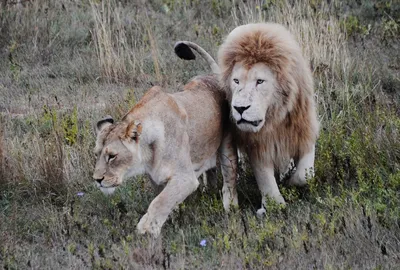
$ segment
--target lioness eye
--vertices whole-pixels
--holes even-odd
[[[108,158],[108,162],[109,162],[115,159],[116,157],[116,155],[109,155]]]
[[[239,80],[237,79],[233,79],[233,81],[237,84],[239,84]]]
[[[265,80],[259,79],[257,81],[257,85],[261,84],[265,82]]]

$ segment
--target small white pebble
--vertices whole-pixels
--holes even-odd
[[[260,219],[261,218],[264,216],[266,212],[265,208],[261,208],[257,210],[257,215]]]

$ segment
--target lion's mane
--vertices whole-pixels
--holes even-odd
[[[313,82],[311,70],[303,56],[298,44],[286,28],[278,24],[266,23],[241,25],[230,33],[220,48],[218,54],[218,63],[221,69],[220,80],[227,93],[228,100],[233,98],[230,88],[231,74],[235,64],[241,62],[248,68],[257,63],[264,63],[272,70],[276,77],[277,85],[275,90],[280,101],[266,111],[266,121],[261,130],[255,133],[237,130],[236,138],[240,147],[252,155],[260,155],[274,163],[275,167],[280,168],[291,158],[296,159],[309,151],[315,143],[319,128],[313,96]]]

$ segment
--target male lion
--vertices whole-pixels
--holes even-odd
[[[137,226],[139,233],[148,233],[158,236],[162,226],[173,209],[187,197],[196,190],[199,184],[197,178],[205,171],[216,166],[217,157],[220,162],[224,180],[223,189],[223,201],[225,209],[229,209],[230,204],[237,204],[237,196],[235,186],[237,162],[237,150],[229,130],[229,106],[224,93],[220,88],[216,76],[197,76],[184,86],[184,91],[172,94],[164,93],[160,87],[152,87],[136,105],[116,124],[110,116],[101,120],[96,124],[97,137],[95,149],[97,160],[93,176],[104,193],[112,193],[116,187],[122,183],[124,177],[147,173],[155,184],[165,186],[161,193],[152,201],[146,213],[141,219]]]
[[[259,23],[243,25],[236,28],[228,35],[218,52],[218,60],[220,69],[220,82],[226,91],[228,99],[231,105],[231,118],[236,123],[235,139],[241,150],[247,153],[263,198],[261,209],[257,212],[261,215],[264,211],[265,198],[267,194],[281,204],[285,203],[276,183],[274,172],[282,172],[288,165],[291,159],[295,161],[296,170],[289,180],[288,184],[299,185],[305,185],[308,174],[312,177],[315,152],[315,145],[319,129],[313,95],[313,83],[311,71],[306,61],[303,57],[300,47],[289,32],[281,25],[270,23]],[[190,46],[189,42],[177,42],[179,46]],[[184,59],[189,59],[185,54],[177,55]]]

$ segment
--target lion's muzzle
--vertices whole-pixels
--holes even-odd
[[[233,106],[236,111],[241,115],[242,115],[244,111],[250,108],[250,106],[240,106],[242,107]]]
[[[255,127],[259,126],[262,121],[263,120],[249,121],[245,119],[244,118],[240,119],[238,122],[237,120],[237,125],[244,124],[249,124]]]

